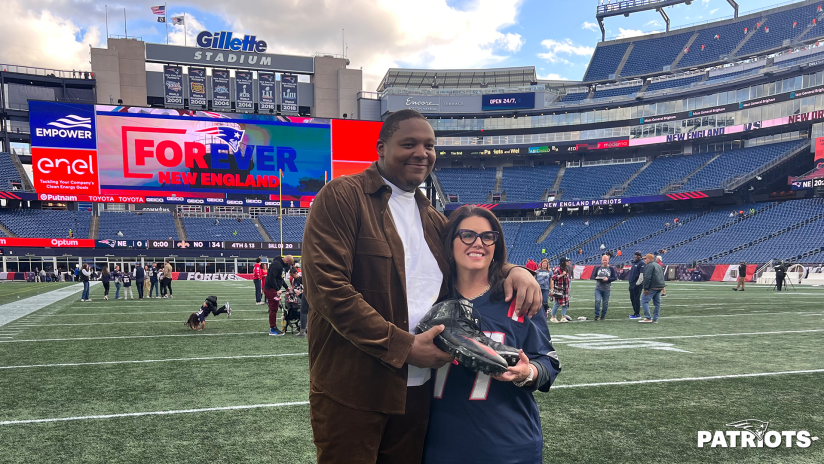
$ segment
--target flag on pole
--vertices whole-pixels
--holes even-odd
[[[173,16],[172,19],[172,24],[175,25],[184,25],[184,16]]]
[[[163,6],[152,6],[151,9],[154,14],[159,15],[165,15],[165,5],[161,5]]]
[[[157,22],[161,23],[165,23],[166,21],[166,20],[165,16],[161,16],[157,18]]]

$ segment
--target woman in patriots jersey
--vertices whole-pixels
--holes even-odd
[[[452,213],[442,236],[450,267],[450,298],[466,298],[472,303],[480,319],[481,328],[488,336],[501,343],[520,349],[520,361],[503,373],[493,376],[474,372],[462,365],[452,363],[433,371],[433,395],[423,461],[427,464],[468,463],[486,463],[505,464],[542,462],[543,438],[538,408],[532,393],[536,391],[547,392],[561,369],[547,326],[546,314],[540,310],[532,319],[515,315],[514,305],[504,301],[503,265],[506,261],[506,247],[500,222],[489,211],[478,207],[464,206]]]

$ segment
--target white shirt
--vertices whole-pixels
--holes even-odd
[[[421,319],[437,300],[443,280],[443,275],[431,250],[426,242],[420,212],[413,192],[407,192],[399,188],[384,178],[385,183],[393,189],[388,204],[396,228],[404,246],[406,290],[408,313],[408,325],[410,332],[414,334],[414,329]],[[408,365],[408,386],[421,386],[430,379],[431,369]]]

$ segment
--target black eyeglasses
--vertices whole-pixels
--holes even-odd
[[[467,245],[473,245],[480,235],[482,244],[486,246],[490,246],[497,242],[500,233],[496,231],[489,231],[478,233],[472,230],[465,229],[461,229],[456,232],[455,237],[460,238],[461,242]]]

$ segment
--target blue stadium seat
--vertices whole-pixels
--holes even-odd
[[[283,216],[283,242],[302,242],[305,225],[307,216]],[[274,242],[280,242],[280,225],[277,216],[258,216],[258,220],[264,227]]]
[[[21,184],[20,174],[16,168],[10,154],[8,153],[0,153],[0,191],[12,191],[12,183]]]
[[[806,5],[775,13],[765,12],[766,20],[736,54],[737,57],[743,57],[784,46],[784,41],[796,38],[808,26],[812,24],[813,19],[818,17],[817,9],[819,2],[811,2]],[[824,27],[820,24],[813,27],[813,29],[821,29],[812,34],[821,36]],[[753,30],[757,24],[751,24],[747,27]],[[797,27],[793,28],[793,23],[797,23]],[[765,28],[770,29],[767,33]]]
[[[705,74],[699,74],[697,75],[679,79],[670,79],[653,83],[652,83],[645,89],[645,93],[660,90],[679,87],[687,86],[694,83],[700,82],[705,76]]]
[[[609,79],[610,74],[615,74],[617,67],[631,42],[625,42],[627,43],[599,45],[594,52],[588,69],[583,81],[587,82],[605,80]]]
[[[693,155],[670,156],[657,158],[635,178],[621,195],[626,197],[635,196],[656,195],[666,186],[685,177],[712,158],[713,154],[699,154]]]
[[[625,87],[617,88],[610,88],[602,90],[596,90],[593,97],[594,99],[601,98],[606,98],[623,96],[627,96],[631,94],[636,93],[640,90],[642,86],[638,84],[638,86]]]
[[[569,93],[565,95],[565,96],[561,98],[560,102],[572,102],[581,101],[585,100],[588,94],[588,92],[582,92],[580,93]]]
[[[629,164],[603,165],[574,168],[567,168],[562,178],[559,189],[561,193],[561,200],[588,199],[595,199],[603,197],[614,187],[623,183],[643,166],[642,162]]]
[[[439,169],[436,173],[435,173],[446,195],[454,194],[458,195],[460,203],[487,203],[488,199],[488,195],[494,189],[496,169],[452,168]]]
[[[263,241],[264,239],[254,222],[250,219],[243,219],[239,222],[234,218],[219,219],[219,223],[215,225],[215,218],[196,218],[184,217],[182,219],[186,232],[187,237],[191,240],[241,241]]]
[[[67,237],[71,228],[74,238],[88,239],[91,219],[91,211],[83,211],[45,210],[23,209],[0,209],[0,222],[11,232],[20,237],[59,238]]]
[[[687,42],[693,34],[691,31],[686,33],[679,33],[651,39],[640,39],[635,41],[635,45],[631,53],[620,74],[626,77],[641,75],[658,72],[662,72],[664,66],[671,65],[677,56],[685,47]]]
[[[502,189],[506,194],[506,202],[537,201],[541,200],[541,196],[545,190],[550,189],[555,181],[557,174],[560,169],[560,165],[551,165],[547,166],[523,167],[503,167]]]
[[[172,214],[167,212],[148,212],[144,213],[104,211],[100,216],[98,235],[98,239],[143,240],[147,239],[166,240],[170,237],[174,240],[179,239]],[[122,236],[118,236],[118,232],[122,232]]]

